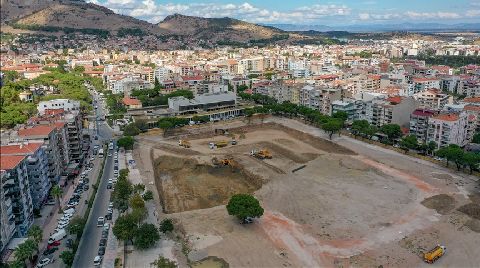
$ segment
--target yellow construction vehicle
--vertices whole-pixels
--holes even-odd
[[[432,263],[433,263],[438,259],[443,256],[446,252],[446,247],[444,246],[437,245],[436,247],[429,251],[425,253],[424,254],[424,261],[431,264]]]
[[[214,166],[228,166],[235,167],[235,162],[234,160],[230,158],[220,159],[220,160],[215,157],[211,159]]]
[[[254,149],[251,151],[251,155],[260,159],[272,159],[272,155],[267,149],[263,149],[259,150],[258,149]]]
[[[190,148],[190,146],[191,146],[189,141],[180,139],[178,144],[180,145],[178,146],[181,146],[185,148]]]

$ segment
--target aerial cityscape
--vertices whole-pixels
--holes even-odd
[[[480,0],[332,1],[247,1],[223,0],[194,2],[181,0],[0,0],[1,29],[0,42],[0,268],[37,267],[169,268],[288,267],[480,267]]]

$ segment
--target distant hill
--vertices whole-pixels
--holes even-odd
[[[66,27],[76,29],[97,29],[111,31],[117,31],[121,28],[139,28],[146,32],[157,34],[165,33],[160,29],[149,23],[129,16],[120,15],[115,13],[111,10],[102,6],[77,0],[1,0],[2,8],[1,7],[2,24],[8,23],[19,25],[32,25],[46,27],[57,27],[61,28]]]
[[[187,16],[179,14],[175,14],[166,17],[165,19],[157,24],[158,28],[162,29],[176,35],[187,36],[195,38],[215,41],[218,40],[228,40],[240,42],[245,42],[249,40],[264,39],[268,39],[285,33],[284,31],[273,27],[262,26],[227,17],[223,18],[204,18],[191,16]]]

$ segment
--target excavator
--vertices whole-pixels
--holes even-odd
[[[254,149],[251,151],[251,155],[257,158],[262,159],[272,159],[272,154],[266,149],[257,150],[259,149]]]
[[[181,146],[185,148],[190,148],[191,145],[189,141],[185,140],[181,140],[183,139],[179,140],[179,146]]]
[[[213,160],[212,161],[213,165],[218,167],[221,166],[228,166],[235,167],[235,161],[231,158],[229,158],[219,159],[215,157],[211,159]]]
[[[446,253],[446,248],[445,246],[437,245],[436,247],[429,251],[425,253],[424,254],[424,261],[431,264],[433,263],[441,257]]]

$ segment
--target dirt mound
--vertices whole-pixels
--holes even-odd
[[[464,205],[457,209],[459,211],[464,213],[472,218],[479,220],[480,220],[480,204],[474,203],[471,203]]]
[[[465,223],[465,227],[466,226],[471,230],[477,233],[480,233],[480,220],[476,220],[472,219],[468,221]]]
[[[251,193],[260,188],[262,183],[262,179],[247,172],[240,166],[233,168],[228,166],[214,167],[210,165],[200,164],[194,159],[185,159],[169,156],[161,156],[155,160],[155,176],[157,189],[162,200],[162,203],[165,213],[172,213],[213,207],[219,205],[226,204],[231,196],[238,193]]]
[[[216,257],[217,256],[209,256],[209,257],[193,263],[191,265],[192,268],[227,268],[230,266],[229,265],[224,259]]]
[[[189,155],[199,155],[199,153],[195,151],[177,146],[172,145],[163,143],[153,146],[153,148],[163,150],[167,152],[170,152],[175,154],[191,156]]]
[[[303,164],[308,162],[316,158],[319,155],[308,153],[298,154],[293,151],[276,144],[269,142],[259,142],[257,147],[262,148],[266,148],[272,152],[274,154],[281,155],[297,163]]]
[[[452,197],[446,194],[441,194],[433,196],[432,196],[423,200],[421,204],[428,208],[436,210],[438,213],[442,214],[446,214],[452,210],[455,206],[455,199]]]

